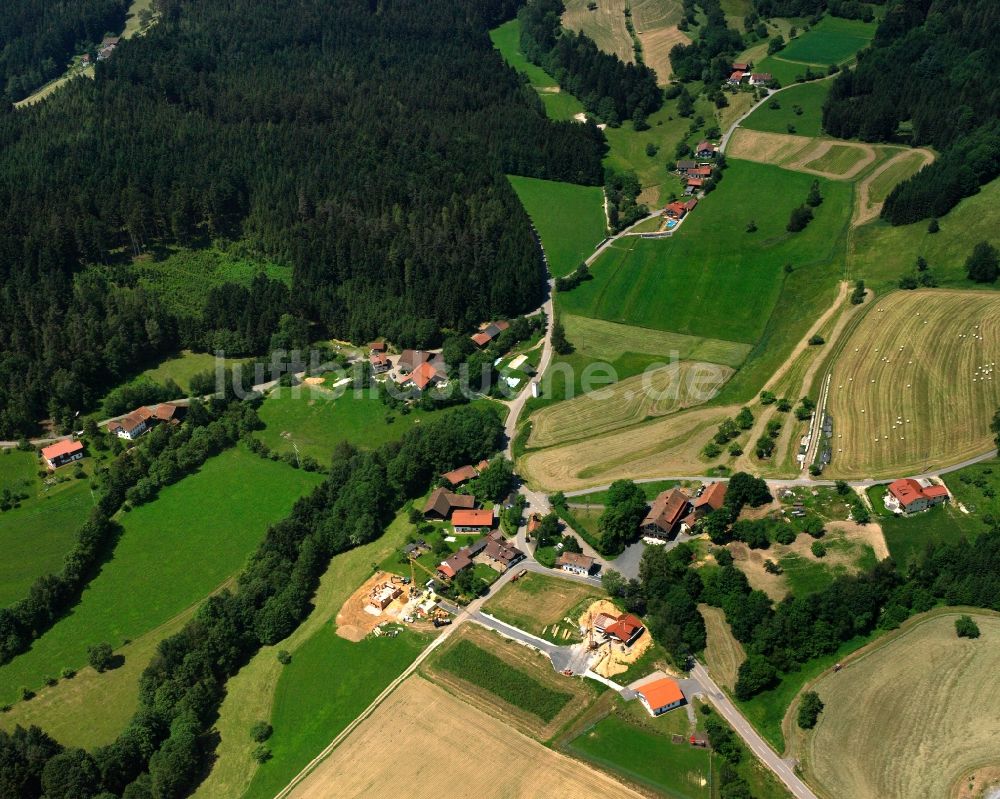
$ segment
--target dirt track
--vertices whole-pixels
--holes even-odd
[[[857,186],[855,211],[852,221],[853,227],[858,227],[877,218],[881,211],[883,203],[870,204],[870,193],[871,187],[877,178],[883,173],[901,160],[908,158],[913,153],[922,153],[924,160],[923,166],[929,165],[934,159],[934,155],[931,151],[922,149],[904,150],[879,166],[861,181]]]
[[[415,676],[407,680],[291,794],[297,799],[316,799],[382,796],[406,796],[412,799],[439,799],[443,797],[474,797],[478,799],[525,799],[544,796],[548,799],[585,799],[611,796],[639,799],[643,796],[606,775],[547,748],[455,698],[437,686]]]

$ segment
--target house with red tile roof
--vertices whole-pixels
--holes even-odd
[[[425,361],[416,367],[403,382],[404,387],[411,385],[419,391],[423,391],[445,380],[445,374],[429,361]]]
[[[473,342],[479,347],[484,347],[490,343],[502,332],[509,328],[509,322],[500,320],[502,321],[488,322],[481,325],[479,331],[470,337]]]
[[[81,441],[63,440],[45,447],[41,451],[42,456],[49,468],[54,470],[71,462],[84,458],[84,445]]]
[[[752,73],[749,80],[749,85],[753,86],[764,85],[772,81],[772,75],[769,73]]]
[[[714,510],[718,510],[724,505],[728,484],[724,482],[714,482],[705,487],[701,494],[695,498],[692,504],[696,518],[701,518]]]
[[[476,468],[470,465],[465,465],[452,470],[441,475],[442,478],[452,485],[457,487],[473,479],[478,476],[479,472]]]
[[[658,716],[680,706],[685,702],[685,698],[678,682],[670,678],[664,677],[646,683],[636,688],[635,692],[641,702],[651,716]]]
[[[740,70],[734,70],[728,80],[728,83],[734,85],[739,85],[743,80],[746,73]]]
[[[147,407],[141,407],[115,421],[110,422],[107,427],[108,432],[127,440],[134,440],[147,431],[151,425],[153,414]]]
[[[368,358],[374,374],[381,374],[390,370],[392,366],[391,362],[387,356],[383,353],[372,353]]]
[[[456,533],[486,532],[494,528],[494,515],[492,509],[462,509],[453,511],[451,520]]]
[[[951,497],[945,485],[937,485],[926,479],[920,480],[905,478],[896,480],[889,484],[884,500],[885,507],[895,513],[909,514],[925,510],[933,506],[947,502]]]
[[[677,488],[672,488],[660,493],[654,500],[649,511],[640,526],[643,536],[665,541],[674,537],[679,530],[682,521],[689,511],[690,499],[684,492]]]

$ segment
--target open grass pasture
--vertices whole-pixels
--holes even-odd
[[[900,276],[914,271],[916,258],[923,255],[941,286],[955,288],[995,289],[999,284],[974,284],[967,279],[964,264],[976,243],[985,240],[1000,247],[1000,226],[996,209],[1000,201],[1000,179],[996,179],[982,187],[978,194],[964,199],[939,221],[940,229],[935,235],[927,232],[928,220],[895,227],[879,221],[861,227],[855,233],[848,259],[850,279],[864,279],[869,288],[882,292],[894,287]]]
[[[366,449],[374,448],[388,441],[398,439],[411,427],[434,412],[412,409],[406,414],[391,410],[376,396],[370,396],[366,391],[359,398],[349,389],[339,396],[325,389],[312,389],[303,386],[297,395],[285,387],[267,398],[258,412],[266,428],[256,433],[257,437],[278,453],[295,452],[302,456],[311,456],[321,463],[329,463],[335,444],[344,441]]]
[[[833,460],[829,472],[837,476],[880,477],[923,472],[981,454],[993,446],[989,425],[1000,399],[1000,377],[993,366],[1000,358],[1000,296],[990,292],[924,290],[897,292],[875,302],[847,341],[833,368],[828,409],[834,421]]]
[[[683,361],[657,368],[597,390],[542,409],[532,416],[532,431],[527,443],[529,447],[547,447],[620,429],[708,401],[715,396],[732,374],[732,368],[702,362]]]
[[[560,643],[564,642],[568,633],[576,640],[579,636],[578,620],[574,615],[578,616],[585,604],[600,597],[602,592],[588,585],[532,572],[530,572],[516,582],[508,583],[485,604],[484,611],[497,618],[537,636]]]
[[[876,512],[881,515],[878,519],[889,551],[895,562],[904,568],[921,558],[929,545],[950,543],[963,536],[970,539],[987,529],[977,515],[963,513],[951,503],[935,507],[909,517],[897,516],[886,511],[881,501],[886,489],[884,485],[871,488],[868,493]],[[948,483],[949,488],[958,483],[949,476]]]
[[[770,108],[770,101],[761,105],[741,123],[741,127],[760,131],[778,133],[789,133],[788,125],[792,125],[797,135],[818,137],[821,132],[822,108],[830,89],[832,81],[814,81],[789,87],[772,98],[780,107],[774,109]]]
[[[1000,616],[972,612],[983,636],[977,640],[957,638],[954,626],[958,611],[932,613],[873,643],[837,673],[828,673],[812,686],[826,705],[813,732],[807,736],[802,756],[806,774],[823,795],[870,799],[916,799],[951,796],[959,781],[973,769],[1000,762],[996,743],[1000,735],[1000,691],[995,690],[995,675],[1000,666]]]
[[[268,742],[273,758],[258,769],[244,797],[248,799],[271,799],[341,730],[357,717],[386,686],[408,667],[430,640],[430,636],[405,630],[395,638],[367,638],[355,644],[337,636],[330,622],[296,651],[292,660],[282,671],[274,699],[274,711],[270,720],[275,732]],[[251,751],[254,745],[246,729],[246,750]]]
[[[611,713],[586,730],[566,747],[570,752],[612,773],[619,774],[627,780],[641,785],[671,799],[708,799],[712,798],[710,753],[706,750],[693,747],[685,743],[677,745],[672,743],[668,732],[659,729],[669,727],[671,732],[682,735],[688,734],[687,716],[681,708],[656,719],[646,718],[634,723],[622,713]]]
[[[526,799],[539,796],[548,799],[600,799],[611,796],[627,799],[641,799],[643,795],[601,772],[565,756],[516,731],[485,709],[469,705],[449,692],[419,677],[410,677],[300,785],[294,795],[299,799],[325,799],[332,796],[398,796],[414,794],[414,785],[420,785],[420,795],[429,797],[472,796],[484,799]],[[387,749],[386,730],[402,732],[395,740],[402,745]],[[505,764],[502,775],[489,765],[493,763]]]
[[[794,39],[776,55],[782,60],[818,65],[840,64],[851,59],[860,50],[867,46],[874,36],[877,24],[829,16],[825,16],[822,20],[806,32]]]
[[[672,238],[665,240],[626,239],[609,248],[592,266],[593,279],[559,296],[563,311],[620,323],[750,344],[759,341],[781,293],[785,277],[784,264],[820,273],[841,257],[841,239],[851,209],[851,187],[820,179],[825,200],[809,227],[795,235],[784,230],[791,210],[805,201],[813,177],[766,165],[732,160],[718,189],[706,198]],[[756,222],[757,232],[745,232],[751,219]]]
[[[57,486],[50,497],[25,500],[21,506],[0,514],[0,549],[3,553],[0,563],[0,608],[24,597],[34,580],[44,575],[57,572],[61,569],[64,556],[75,544],[78,530],[86,520],[94,504],[88,480],[83,479]],[[36,460],[32,454],[17,452],[17,461],[26,454],[32,466],[31,478],[40,483],[34,475]],[[0,463],[14,459],[14,455],[10,456],[0,455]],[[0,479],[0,488],[7,484]]]
[[[34,644],[29,651],[0,668],[0,702],[13,701],[22,685],[38,689],[46,675],[58,675],[64,667],[79,669],[87,663],[87,647],[105,640],[115,647],[165,623],[217,589],[237,572],[262,538],[268,525],[287,515],[294,501],[320,482],[322,477],[259,458],[239,446],[207,461],[200,471],[164,489],[156,500],[119,517],[124,529],[112,558],[85,591],[77,606]]]
[[[516,176],[508,176],[512,185],[539,234],[553,275],[562,276],[570,273],[591,254],[606,235],[606,223],[603,206],[603,188]]]

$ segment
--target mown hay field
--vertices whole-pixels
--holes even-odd
[[[714,435],[719,424],[739,411],[739,406],[693,408],[662,419],[596,437],[529,452],[518,460],[518,470],[531,484],[549,490],[578,490],[609,483],[618,478],[653,478],[665,475],[691,475],[703,473],[710,464],[700,455],[702,449]]]
[[[625,25],[625,10],[629,0],[600,0],[592,11],[588,6],[589,0],[566,0],[562,21],[564,28],[587,35],[602,51],[613,54],[626,63],[634,63],[635,59],[632,39]]]
[[[812,174],[832,180],[845,181],[852,180],[872,165],[898,152],[899,148],[876,147],[861,143],[843,143],[797,135],[753,130],[741,127],[734,134],[727,151],[728,156],[764,164],[770,164],[801,172]]]
[[[950,796],[957,782],[977,767],[1000,764],[1000,691],[994,678],[1000,667],[1000,618],[994,614],[972,613],[983,635],[977,640],[957,638],[954,625],[959,612],[932,613],[887,639],[877,641],[838,672],[830,672],[812,686],[826,706],[815,729],[806,739],[802,759],[807,776],[823,796],[859,799],[919,799]]]
[[[676,0],[636,0],[630,4],[636,31],[642,45],[644,62],[656,72],[658,83],[665,85],[673,72],[669,56],[670,50],[678,44],[687,44],[691,41],[689,36],[676,27],[681,17],[681,4]]]
[[[731,368],[700,362],[682,361],[661,367],[545,408],[532,416],[533,427],[528,443],[528,447],[545,447],[620,429],[685,408],[704,403],[713,398],[733,372]]]
[[[21,685],[38,690],[46,675],[57,676],[64,667],[79,669],[87,664],[87,647],[107,640],[114,648],[163,624],[213,592],[238,571],[266,533],[268,525],[287,515],[295,501],[316,486],[323,477],[255,456],[240,445],[208,460],[199,471],[163,489],[155,500],[119,517],[124,528],[112,558],[85,590],[79,603],[24,653],[0,668],[0,703],[15,700]]]
[[[707,635],[707,643],[704,654],[706,665],[715,681],[722,686],[731,690],[735,684],[739,667],[747,657],[741,643],[735,639],[722,609],[702,604],[698,608],[705,622]]]
[[[507,176],[541,238],[552,274],[558,277],[569,274],[590,255],[606,235],[606,221],[604,213],[602,188],[517,176]]]
[[[897,292],[875,302],[846,343],[833,369],[828,406],[834,425],[832,476],[883,477],[928,471],[981,454],[993,446],[989,425],[1000,400],[1000,376],[994,364],[1000,363],[1000,297],[992,292],[924,290]]]
[[[472,796],[484,799],[526,799],[543,796],[552,799],[601,799],[607,796],[641,799],[642,795],[607,775],[560,754],[515,731],[501,721],[451,695],[448,691],[415,676],[407,680],[366,720],[290,795],[296,799],[324,799],[333,795],[347,799],[355,797],[413,795],[414,785],[420,785],[420,797]],[[405,745],[386,751],[386,730],[405,730]],[[502,779],[490,763],[504,763]],[[471,753],[488,753],[489,764],[481,757]]]

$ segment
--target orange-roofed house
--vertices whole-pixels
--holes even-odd
[[[644,536],[664,541],[669,540],[678,532],[682,521],[688,513],[690,498],[679,489],[673,488],[663,492],[655,498],[647,515],[641,523],[641,530]]]
[[[645,684],[635,689],[637,696],[650,715],[656,717],[682,705],[685,701],[684,695],[677,681],[670,678],[665,677]]]
[[[79,460],[84,457],[84,446],[82,442],[77,441],[63,440],[42,449],[41,454],[50,469],[56,469],[71,462]]]
[[[711,177],[712,173],[711,167],[707,166],[703,166],[688,171],[688,176],[692,178],[705,179]]]
[[[494,517],[492,509],[459,509],[452,512],[452,521],[456,533],[465,533],[486,532],[492,529],[494,525]]]
[[[147,407],[140,407],[119,419],[108,424],[107,430],[121,438],[132,440],[136,439],[149,429],[151,420],[153,420],[153,414]]]
[[[681,219],[687,214],[687,204],[679,201],[675,201],[667,205],[664,212],[668,218],[677,219]]]
[[[603,633],[606,637],[617,639],[620,643],[630,646],[640,637],[644,631],[644,627],[640,619],[632,614],[622,614],[610,624],[606,624],[603,628]]]
[[[410,374],[404,385],[410,384],[420,391],[422,391],[435,384],[442,381],[443,377],[437,368],[430,362],[424,362],[415,368]]]
[[[947,502],[950,498],[949,492],[945,486],[932,483],[925,479],[919,480],[906,478],[894,481],[889,484],[884,500],[885,507],[895,513],[909,514],[925,510],[933,506]]]
[[[478,472],[474,466],[466,465],[440,475],[445,480],[453,486],[459,486],[470,480],[474,479],[478,476]]]
[[[724,505],[728,484],[723,482],[716,482],[709,485],[702,491],[701,495],[694,499],[692,504],[696,519],[701,518],[716,510],[720,509]]]
[[[741,83],[745,75],[745,72],[738,70],[734,70],[728,80],[729,84],[737,85]]]

